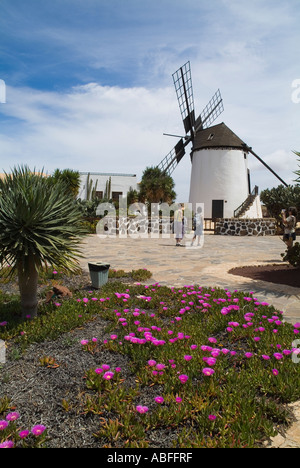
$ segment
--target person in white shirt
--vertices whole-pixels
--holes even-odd
[[[183,236],[183,204],[179,204],[177,209],[174,214],[174,231],[176,242],[176,246],[180,246]]]

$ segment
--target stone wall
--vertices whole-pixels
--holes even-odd
[[[276,222],[274,218],[246,219],[248,218],[225,218],[223,219],[217,219],[215,223],[215,234],[218,235],[245,236],[257,236],[276,235]]]

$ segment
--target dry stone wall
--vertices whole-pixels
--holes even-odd
[[[218,235],[245,236],[264,236],[269,235],[271,236],[276,234],[276,222],[274,218],[247,219],[247,218],[226,218],[222,219],[216,219],[215,226],[215,234]]]

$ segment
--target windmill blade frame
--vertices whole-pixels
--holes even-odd
[[[195,118],[194,101],[192,81],[191,72],[190,62],[189,61],[181,67],[172,75],[177,97],[182,118],[185,130],[185,132],[193,134],[193,128],[195,124]]]
[[[173,149],[170,151],[160,163],[157,167],[163,172],[169,175],[171,175],[185,154],[185,147],[189,142],[191,140],[187,140],[184,144],[183,139],[180,139]]]
[[[223,100],[219,88],[196,120],[195,125],[195,132],[196,132],[204,128],[209,128],[212,124],[224,110]]]

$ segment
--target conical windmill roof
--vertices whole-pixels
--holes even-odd
[[[229,128],[223,123],[221,123],[199,131],[197,132],[193,142],[193,147],[192,151],[203,149],[212,148],[224,148],[245,149],[245,143]]]

